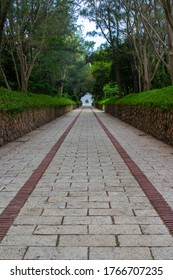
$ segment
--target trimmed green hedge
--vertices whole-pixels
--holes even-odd
[[[97,104],[102,105],[112,104],[123,105],[130,105],[141,106],[141,105],[149,107],[157,107],[163,109],[173,109],[173,86],[169,86],[161,89],[155,89],[153,90],[140,93],[130,94],[121,98],[116,97],[104,100],[98,101]]]
[[[52,97],[47,95],[37,94],[28,93],[24,93],[13,91],[8,90],[4,88],[0,87],[0,111],[3,112],[14,113],[21,112],[27,109],[33,109],[48,108],[52,107],[57,108],[64,106],[70,105],[74,105],[77,104],[73,101],[69,99],[56,97]]]

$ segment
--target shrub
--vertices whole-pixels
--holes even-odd
[[[105,97],[111,98],[109,97],[117,96],[118,94],[118,85],[115,83],[110,83],[106,84],[103,88],[104,94],[105,92]]]
[[[76,103],[75,102],[69,99],[49,96],[47,95],[38,94],[26,93],[17,92],[8,90],[4,88],[0,88],[0,111],[11,113],[21,112],[27,109],[37,109],[41,108],[52,107],[56,108],[68,105],[73,105]]]
[[[157,107],[167,110],[173,110],[173,86],[169,86],[160,89],[156,89],[140,93],[136,93],[127,95],[121,98],[117,97],[113,97],[108,99],[105,99],[98,102],[103,105],[112,104],[125,105],[129,105],[133,106],[134,105],[138,106]]]

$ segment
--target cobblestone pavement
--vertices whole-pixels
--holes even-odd
[[[55,155],[53,159],[34,189],[6,234],[0,244],[0,259],[78,259],[82,260],[91,259],[173,259],[173,237],[132,174],[89,108],[84,108],[79,117]],[[6,145],[0,149],[0,214],[4,210],[48,153],[75,117],[80,112],[80,108],[32,132],[13,142]],[[173,209],[173,148],[134,128],[100,111],[94,109],[97,115],[116,138],[129,155]]]

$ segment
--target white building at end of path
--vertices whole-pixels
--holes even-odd
[[[82,106],[92,106],[93,98],[91,94],[88,93],[86,94],[81,98]]]

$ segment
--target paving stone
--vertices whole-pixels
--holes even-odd
[[[129,235],[127,236],[123,235],[119,235],[118,238],[120,245],[120,246],[125,247],[134,247],[138,246],[149,247],[156,246],[160,247],[160,245],[161,243],[163,247],[172,246],[173,246],[173,238],[171,235],[167,234],[164,235]]]
[[[130,204],[133,209],[136,210],[153,210],[153,205],[152,207],[151,203],[147,202],[148,203],[138,202],[140,203],[135,202],[131,202]]]
[[[97,195],[99,196],[94,196],[90,195],[89,200],[90,202],[94,201],[98,202],[101,201],[106,202],[104,201],[111,202],[113,201],[114,203],[115,201],[122,202],[128,202],[128,200],[127,196],[123,195],[111,196],[101,196]]]
[[[71,260],[87,260],[88,256],[88,248],[86,247],[29,247],[24,259],[27,260]]]
[[[41,235],[47,235],[64,234],[70,234],[68,235],[75,234],[87,234],[87,226],[83,225],[77,225],[69,226],[71,225],[66,226],[66,225],[55,226],[51,225],[52,226],[37,226],[37,227],[34,232],[34,234]]]
[[[153,234],[151,235],[155,234],[159,235],[160,234],[169,234],[169,232],[165,225],[141,225],[140,227],[142,231],[143,234]]]
[[[10,197],[6,197],[4,200],[3,196],[1,199],[0,197],[0,203],[1,207],[5,208],[9,203],[11,200],[11,198]]]
[[[75,225],[80,224],[78,225],[83,224],[98,224],[96,225],[103,224],[112,224],[112,221],[110,217],[108,216],[81,216],[75,217],[71,216],[69,217],[65,217],[64,220],[63,224],[71,224],[69,225],[77,224]]]
[[[41,206],[45,209],[65,209],[67,204],[67,202],[66,202],[61,199],[62,200],[60,200],[56,202],[57,201],[53,202],[48,202]]]
[[[152,247],[151,250],[153,257],[156,260],[173,260],[173,247]]]
[[[40,196],[41,197],[35,196],[30,197],[32,196],[30,196],[27,201],[27,203],[32,205],[33,203],[33,205],[37,203],[42,204],[42,203],[46,203],[49,197],[47,196],[42,197]],[[38,207],[38,204],[37,205]]]
[[[75,209],[76,207],[76,209],[81,208],[91,208],[89,209],[93,208],[95,209],[98,208],[109,208],[109,203],[107,202],[80,202],[78,203],[71,202],[67,203],[67,208],[71,208]]]
[[[57,197],[58,195],[59,198],[63,198],[68,196],[68,192],[67,191],[65,192],[61,192],[58,190],[54,190],[50,192],[49,190],[48,195],[50,197]]]
[[[89,209],[89,215],[94,216],[102,216],[100,215],[105,216],[134,216],[133,211],[130,209],[125,209],[121,208],[119,209]]]
[[[91,183],[91,185],[88,185],[88,188],[90,192],[102,191],[105,190],[105,184],[103,183],[98,184],[100,183]]]
[[[132,202],[134,203],[130,202],[132,203],[121,202],[121,204],[117,202],[110,202],[111,206],[111,208],[115,208],[115,209],[119,208],[119,209],[124,207],[126,209],[132,209],[136,210],[134,209],[141,210],[148,210],[153,209],[153,207],[149,202],[145,203],[139,202],[141,203]]]
[[[67,182],[71,183],[72,181],[72,176],[61,176],[63,177],[58,176],[58,179],[57,177],[56,182],[53,179],[53,183],[54,181],[55,183],[58,182],[59,183],[65,182],[69,183]],[[43,180],[42,182],[44,182]]]
[[[87,174],[86,172],[84,176],[84,174],[82,175],[81,173],[77,173],[79,174],[77,175],[73,173],[72,174],[72,178],[73,182],[88,182]]]
[[[90,252],[89,259],[92,260],[148,260],[152,259],[152,257],[149,248],[143,247],[135,247],[131,248],[127,247],[118,247],[114,248],[108,247],[92,247],[90,248]]]
[[[43,212],[43,208],[31,208],[33,207],[26,208],[26,204],[25,203],[25,208],[23,208],[20,210],[19,215],[24,216],[41,216],[42,212]]]
[[[23,257],[27,248],[26,246],[20,246],[20,244],[17,248],[17,246],[1,246],[0,249],[0,260],[19,260],[23,259]]]
[[[7,235],[32,235],[36,226],[34,225],[27,226],[25,225],[12,225],[7,233]]]
[[[99,177],[90,177],[89,179],[89,183],[103,183],[104,185],[105,180],[103,178]],[[93,168],[94,168],[94,167],[93,166]]]
[[[40,224],[45,225],[54,225],[61,224],[62,222],[62,217],[53,216],[51,217],[35,216],[18,216],[15,220],[14,224],[17,225],[36,225]]]
[[[116,216],[114,217],[115,219],[115,224],[142,224],[140,225],[145,224],[152,224],[150,225],[157,224],[155,225],[159,224],[163,224],[162,220],[158,217],[145,217],[145,220],[144,217],[134,217],[128,216],[130,217],[120,216]]]
[[[133,188],[133,190],[129,191],[129,188],[124,187],[126,195],[130,197],[136,196],[134,197],[138,196],[143,197],[141,196],[145,197],[146,196],[144,192],[142,190],[141,191],[139,187],[137,188]]]
[[[147,197],[143,196],[139,197],[141,196],[138,196],[134,197],[136,196],[129,197],[131,196],[128,197],[130,202],[148,202],[149,200]]]
[[[136,234],[141,234],[141,231],[139,226],[137,225],[89,225],[89,233],[92,234],[101,234],[114,235],[127,234],[125,235]]]
[[[60,189],[62,192],[62,190],[65,191],[69,189],[70,188],[71,190],[71,184],[67,182],[65,183],[63,182],[59,183],[56,181],[55,183],[51,184],[48,183],[48,186],[52,188],[52,190],[55,190]],[[40,181],[37,186],[37,190],[39,185],[40,189],[41,189],[46,186],[41,182],[43,181]]]
[[[3,245],[10,246],[46,246],[56,246],[57,239],[57,235],[41,235],[41,237],[36,235],[17,235],[13,236],[9,235],[10,236],[5,236],[1,243],[1,246],[5,246]]]
[[[72,202],[76,203],[80,202],[79,203],[83,201],[86,202],[88,201],[88,196],[78,197],[72,197],[74,198],[70,197],[62,197],[56,196],[53,196],[49,197],[48,203],[54,202],[58,203],[56,202],[70,202],[68,203]]]
[[[116,241],[114,236],[102,235],[61,235],[59,241],[59,246],[63,246],[67,247],[71,246],[76,247],[87,247],[91,246],[95,247],[100,246],[116,246]]]
[[[11,200],[14,196],[15,196],[17,192],[7,191],[0,191],[1,199],[7,199],[5,198],[10,197]]]
[[[69,193],[69,197],[73,197],[88,196],[93,195],[93,196],[97,195],[100,196],[98,195],[102,196],[107,195],[105,191],[91,192],[92,191],[88,192],[90,191],[84,192],[76,192],[70,191]]]
[[[104,190],[107,191],[109,192],[107,193],[112,192],[124,192],[124,187],[123,186],[119,187],[121,186],[107,186],[107,183],[105,188],[104,186]]]
[[[69,191],[78,192],[79,191],[80,192],[84,191],[88,191],[88,186],[86,183],[85,186],[82,182],[81,184],[78,188],[77,183],[75,184],[73,184],[73,182],[71,187],[67,187],[63,189],[66,190],[69,192]],[[62,189],[61,187],[60,189]]]
[[[60,217],[65,216],[86,216],[87,214],[87,209],[53,209],[55,208],[51,209],[46,209],[48,208],[44,209],[43,214],[42,212],[42,216],[62,216]]]
[[[148,210],[139,210],[141,209],[137,210],[139,209],[134,209],[135,215],[137,216],[150,217],[154,216],[158,216],[158,214],[154,209]]]

